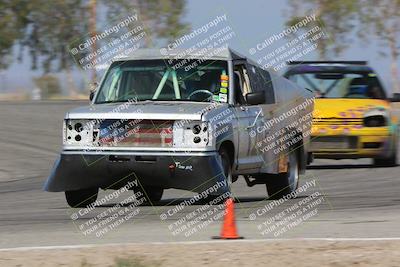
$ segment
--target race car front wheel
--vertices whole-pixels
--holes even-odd
[[[398,142],[396,136],[393,140],[393,147],[391,151],[391,153],[388,157],[380,158],[373,158],[373,165],[377,167],[392,167],[397,166],[397,155],[398,155],[397,151],[397,146]]]
[[[98,188],[87,188],[89,189],[85,189],[73,191],[66,191],[65,194],[66,199],[69,206],[73,208],[83,208],[88,206],[93,203],[97,200],[98,192]]]
[[[394,154],[387,158],[374,158],[373,161],[374,166],[381,167],[393,167],[397,165],[397,153],[394,153]]]

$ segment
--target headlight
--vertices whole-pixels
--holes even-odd
[[[381,115],[376,115],[372,116],[369,116],[364,118],[363,123],[365,127],[382,127],[387,125],[387,122],[385,117]]]
[[[75,122],[74,128],[76,132],[81,132],[83,130],[83,126],[82,123],[78,122],[76,124]]]
[[[63,143],[64,145],[68,145],[85,146],[93,144],[93,128],[91,124],[90,125],[90,120],[65,120],[64,122],[63,133]]]

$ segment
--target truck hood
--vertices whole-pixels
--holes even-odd
[[[383,100],[371,99],[336,99],[320,98],[315,100],[313,117],[316,118],[362,118],[365,113],[370,110],[375,109],[379,109],[384,110],[389,109],[390,105],[387,101]]]
[[[217,103],[182,102],[170,101],[144,101],[142,102],[130,102],[118,103],[94,104],[89,106],[81,107],[72,110],[66,114],[66,119],[142,119],[165,120],[201,120],[203,115],[208,112],[208,111],[217,107],[221,107],[227,104]]]

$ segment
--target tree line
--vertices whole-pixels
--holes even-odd
[[[391,66],[390,64],[393,92],[400,92],[399,71],[398,65],[400,53],[400,0],[334,0],[304,0],[300,1],[296,0],[289,0],[289,6],[288,10],[290,19],[287,20],[286,25],[291,26],[302,20],[307,14],[311,13],[316,14],[317,19],[315,24],[320,24],[330,37],[318,39],[318,50],[320,59],[328,60],[338,56],[356,41],[360,42],[362,47],[367,47],[371,40],[377,40],[381,47],[380,52],[380,56],[390,58]],[[311,28],[317,25],[309,24],[308,27]]]
[[[181,21],[185,10],[185,0],[115,0],[111,1],[101,0],[56,0],[52,1],[44,0],[0,0],[0,69],[6,68],[13,60],[14,48],[18,48],[17,59],[21,60],[25,48],[29,51],[32,69],[41,68],[44,72],[69,70],[75,63],[70,53],[68,45],[75,39],[94,34],[94,31],[108,23],[114,23],[116,16],[122,17],[130,15],[129,11],[136,10],[140,17],[142,23],[146,25],[147,35],[146,46],[153,46],[159,40],[173,40],[189,29],[189,25]],[[98,18],[102,14],[107,21],[100,23]],[[93,19],[95,24],[93,28]]]

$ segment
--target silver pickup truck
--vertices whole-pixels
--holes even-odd
[[[311,127],[313,104],[313,94],[286,79],[259,68],[256,64],[228,48],[209,51],[207,58],[191,50],[190,56],[180,51],[142,49],[127,57],[118,59],[112,63],[91,99],[91,105],[72,110],[66,114],[63,129],[63,149],[45,185],[45,190],[53,192],[65,191],[67,203],[72,207],[85,207],[96,201],[98,189],[117,189],[132,181],[139,181],[133,190],[144,191],[147,200],[151,202],[161,200],[164,189],[174,188],[188,190],[199,193],[206,192],[213,196],[230,193],[230,185],[240,177],[244,177],[248,185],[266,184],[269,197],[278,198],[290,193],[297,188],[300,174],[305,172],[309,134]]]

